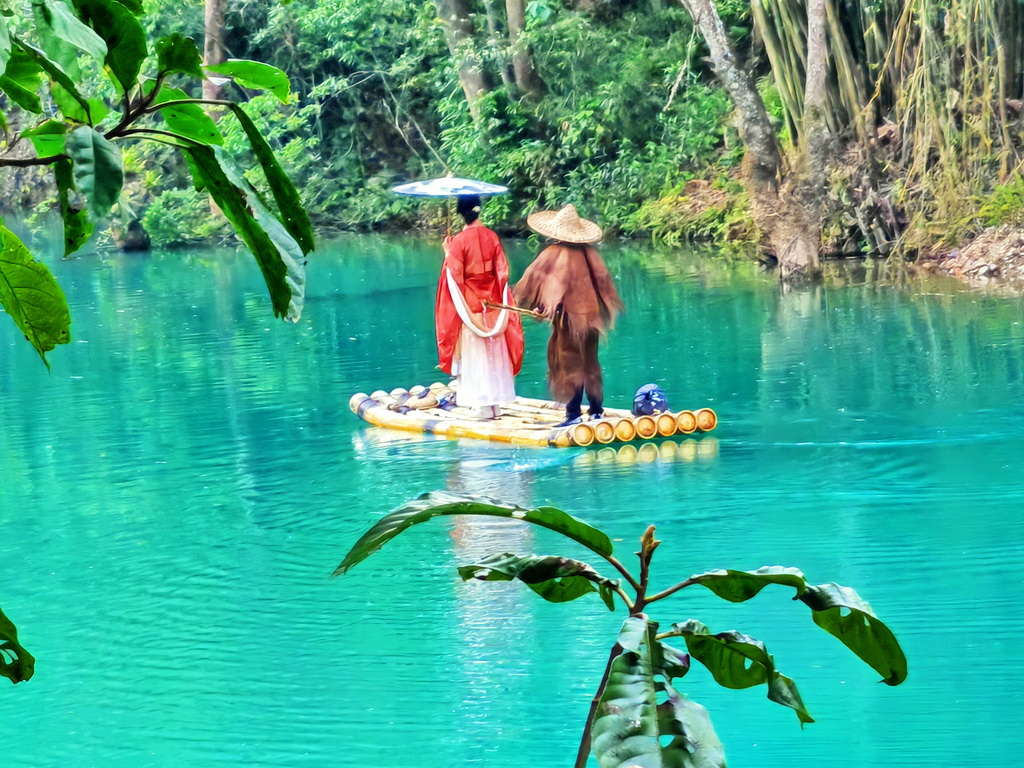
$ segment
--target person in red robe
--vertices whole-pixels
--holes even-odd
[[[484,303],[511,304],[511,294],[508,284],[508,262],[498,235],[479,221],[481,202],[477,196],[464,196],[458,198],[458,210],[467,224],[459,234],[444,240],[445,257],[438,284],[435,307],[435,320],[438,354],[441,369],[458,378],[456,398],[457,405],[475,409],[479,416],[493,418],[499,415],[498,406],[515,399],[514,378],[521,368],[524,349],[522,324],[518,313],[486,307]]]

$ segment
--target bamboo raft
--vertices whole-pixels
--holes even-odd
[[[378,390],[371,394],[357,393],[350,398],[349,405],[352,412],[368,423],[391,429],[433,434],[450,438],[468,438],[517,444],[558,447],[604,445],[649,441],[672,436],[710,432],[716,428],[718,419],[714,410],[707,408],[633,416],[629,410],[606,408],[602,419],[582,422],[568,427],[557,426],[564,420],[564,405],[552,401],[521,397],[501,407],[501,415],[494,420],[474,416],[469,408],[453,407],[447,410],[437,407],[437,402],[453,391],[439,382],[428,388]]]

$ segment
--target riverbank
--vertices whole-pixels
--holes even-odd
[[[1024,292],[1024,230],[1018,227],[1004,226],[987,230],[962,248],[952,250],[921,261],[919,266],[924,270],[946,274],[971,285],[982,287],[997,287],[1019,293]]]

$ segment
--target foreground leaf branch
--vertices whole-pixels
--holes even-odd
[[[9,141],[10,150],[30,144],[35,157],[0,155],[0,168],[53,167],[59,210],[64,223],[64,256],[82,248],[123,194],[124,173],[119,141],[149,141],[171,146],[184,153],[197,189],[206,190],[254,256],[267,284],[275,316],[297,322],[303,309],[305,257],[316,248],[313,229],[299,193],[259,129],[240,104],[227,99],[193,99],[183,88],[198,88],[212,72],[247,89],[268,91],[284,104],[290,99],[290,85],[284,71],[256,61],[230,60],[204,67],[196,42],[180,33],[160,38],[152,46],[157,70],[149,77],[141,73],[151,51],[142,22],[142,5],[130,0],[34,0],[25,15],[35,22],[24,38],[11,34],[6,17],[0,15],[0,93],[24,113],[13,124],[28,125]],[[45,362],[47,352],[70,339],[70,314],[63,295],[46,266],[32,258],[24,244],[9,230],[4,230],[4,257],[0,264],[0,306],[10,315]],[[239,122],[274,202],[268,205],[221,148],[223,137],[207,110],[220,110]],[[88,57],[100,63],[120,98],[115,112],[103,99],[80,92],[83,64]],[[30,293],[45,285],[47,301],[35,301]]]
[[[518,581],[549,602],[567,602],[596,592],[610,610],[616,610],[616,595],[628,613],[612,646],[587,714],[574,765],[583,768],[592,753],[602,768],[636,765],[725,767],[725,754],[706,709],[679,692],[673,682],[685,676],[696,659],[723,688],[744,689],[764,684],[768,699],[792,710],[801,724],[814,722],[793,680],[779,671],[764,642],[736,630],[715,633],[697,619],[676,620],[663,632],[645,609],[687,588],[700,586],[729,602],[746,602],[771,585],[791,588],[794,599],[810,609],[812,621],[837,639],[882,677],[882,682],[895,687],[907,678],[907,660],[893,633],[853,589],[833,583],[812,585],[796,567],[766,566],[753,570],[720,569],[697,573],[665,589],[649,593],[653,557],[660,544],[652,525],[641,535],[636,575],[615,558],[610,537],[598,529],[552,506],[529,509],[492,500],[435,492],[426,494],[383,517],[353,545],[333,574],[344,574],[410,527],[440,516],[471,515],[516,519],[552,530],[580,544],[616,568],[634,594],[628,594],[619,580],[608,579],[588,563],[567,557],[522,555],[500,552],[457,568],[462,580]],[[685,651],[665,641],[678,639],[685,645]]]
[[[31,678],[34,673],[34,658],[18,641],[17,629],[11,620],[0,609],[0,676],[6,677],[13,683],[23,682]]]

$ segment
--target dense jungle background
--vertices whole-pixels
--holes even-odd
[[[752,215],[745,149],[744,115],[715,76],[706,38],[682,4],[660,0],[301,0],[282,4],[261,0],[147,0],[147,22],[153,35],[179,32],[203,41],[218,35],[224,57],[263,60],[287,71],[297,97],[283,106],[269,94],[253,95],[245,107],[278,149],[321,231],[415,228],[436,223],[444,208],[397,199],[388,188],[402,181],[449,172],[508,184],[514,193],[488,204],[488,223],[507,233],[522,232],[527,213],[572,202],[615,235],[648,235],[669,242],[700,238],[743,247],[766,242],[763,216]],[[750,72],[779,146],[778,180],[803,173],[812,179],[813,215],[820,224],[822,253],[933,253],[958,247],[987,228],[1024,224],[1021,135],[1024,88],[1024,5],[1018,0],[830,0],[822,4],[826,69],[820,112],[825,163],[809,163],[797,150],[807,132],[808,11],[802,0],[726,0],[714,6],[737,59]],[[228,227],[191,183],[176,153],[153,144],[126,150],[127,194],[113,219],[115,241],[137,221],[156,247],[229,238]],[[40,169],[25,168],[4,174],[1,206],[9,212],[31,210],[40,226],[56,203]],[[240,128],[222,121],[226,147],[241,152],[246,142]],[[246,98],[231,84],[232,97]]]

